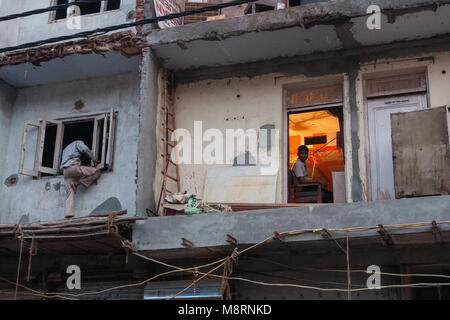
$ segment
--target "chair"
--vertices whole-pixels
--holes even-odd
[[[305,183],[299,183],[293,171],[289,169],[289,177],[290,175],[289,184],[289,198],[291,203],[312,203],[314,202],[319,203],[323,203],[324,198],[325,194],[324,190],[325,190],[322,184],[317,182]]]

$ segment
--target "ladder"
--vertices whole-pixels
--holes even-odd
[[[175,121],[175,107],[174,94],[175,96],[174,76],[172,72],[169,78],[167,71],[164,71],[163,75],[164,91],[163,116],[163,120],[162,124],[163,128],[163,136],[162,140],[164,144],[162,158],[163,156],[163,172],[162,170],[163,177],[162,188],[159,202],[161,207],[164,202],[167,194],[172,194],[180,192],[180,182],[178,165],[171,159],[171,151],[175,146],[175,142],[171,142],[171,135],[176,128]],[[176,191],[172,189],[168,186],[169,179],[176,183]],[[176,170],[171,170],[172,174],[168,174],[171,167]],[[159,212],[160,208],[159,206],[156,211]],[[175,176],[173,176],[173,172],[175,172]],[[161,202],[161,194],[163,198]]]

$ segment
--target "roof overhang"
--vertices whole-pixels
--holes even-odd
[[[43,46],[35,48],[11,52],[0,56],[0,79],[15,87],[25,87],[46,84],[63,81],[71,81],[106,76],[139,70],[142,47],[141,39],[129,30],[108,35]]]
[[[439,5],[434,1],[415,0],[383,1],[378,4],[382,10],[380,30],[369,30],[367,26],[368,16],[367,9],[373,2],[364,0],[338,0],[309,4],[282,10],[271,11],[227,19],[203,22],[161,30],[154,30],[147,37],[147,43],[166,68],[174,70],[187,70],[208,67],[214,67],[248,63],[282,57],[290,57],[325,52],[381,45],[423,39],[450,34],[450,4]]]

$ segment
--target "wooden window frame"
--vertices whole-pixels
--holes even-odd
[[[62,151],[62,144],[64,136],[64,125],[67,124],[90,120],[94,121],[92,148],[93,156],[100,162],[95,168],[112,170],[114,154],[115,140],[115,133],[117,122],[117,114],[112,108],[109,112],[99,113],[93,115],[52,120],[44,119],[37,122],[31,121],[25,121],[22,139],[21,153],[19,164],[19,173],[37,178],[43,173],[55,176],[60,175],[60,164]],[[53,168],[46,167],[42,165],[46,128],[48,124],[52,124],[57,125],[57,129],[53,159]],[[25,156],[27,141],[27,129],[31,126],[39,128],[36,146],[34,166],[33,169],[25,168]],[[103,129],[103,136],[102,141],[98,141],[100,136],[100,122],[104,120]]]

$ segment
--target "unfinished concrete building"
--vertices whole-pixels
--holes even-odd
[[[174,26],[146,26],[139,35],[133,30],[10,53],[0,58],[1,96],[1,144],[6,150],[0,158],[0,172],[4,183],[0,189],[0,223],[8,225],[0,247],[7,263],[0,267],[10,280],[27,275],[25,257],[17,273],[17,257],[24,249],[33,261],[28,285],[46,291],[68,292],[65,283],[67,265],[80,265],[87,283],[79,293],[111,288],[102,298],[156,299],[173,297],[183,291],[182,298],[271,299],[448,299],[450,202],[449,118],[450,4],[425,0],[379,1],[370,11],[371,1],[332,0],[272,3],[273,11],[264,1],[232,11],[178,21]],[[62,178],[56,171],[64,143],[80,133],[91,132],[88,138],[105,170],[97,186],[77,193],[77,217],[99,224],[96,236],[67,225],[54,225],[62,216],[65,193]],[[119,10],[102,6],[94,23],[117,24],[129,19],[155,16],[153,1],[121,1]],[[319,184],[305,192],[293,182],[290,174],[300,144],[309,146],[308,175],[314,179],[326,181],[333,200],[323,203]],[[29,35],[23,25],[14,27],[3,47],[48,37],[58,12],[40,20],[44,34]],[[235,130],[230,142],[254,134],[258,140],[230,153],[214,144],[220,136],[226,137],[228,130]],[[368,266],[377,266],[381,272],[381,288],[368,289]],[[190,133],[192,154],[172,152],[185,141],[172,132]],[[172,203],[177,194],[195,195],[198,212],[188,210],[189,203]],[[60,237],[36,231],[37,220],[47,221]],[[126,289],[111,290],[122,283],[134,283],[157,276],[157,280]],[[209,4],[178,3],[181,10]],[[269,164],[260,162],[262,152],[276,160]],[[176,268],[193,267],[189,272],[176,272]],[[15,289],[5,283],[5,293]],[[138,17],[130,12],[144,13]]]

